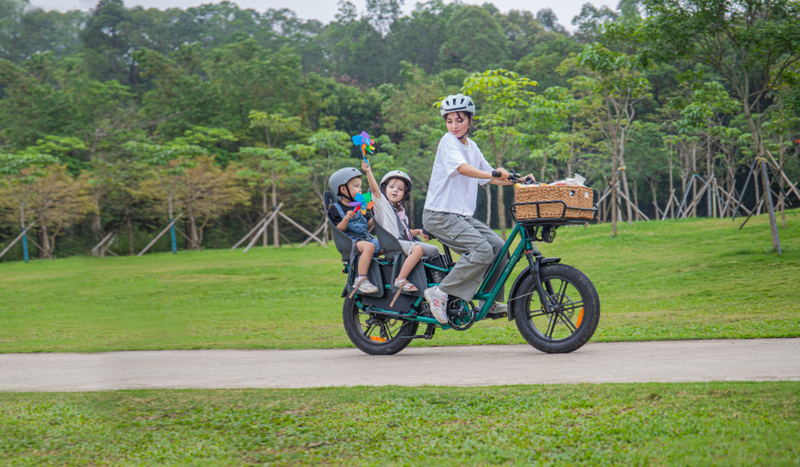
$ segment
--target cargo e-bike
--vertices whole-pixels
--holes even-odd
[[[561,263],[561,258],[545,258],[533,242],[552,242],[558,226],[581,225],[587,221],[566,218],[567,206],[564,201],[541,201],[511,204],[510,211],[515,224],[503,248],[497,256],[475,295],[476,300],[486,301],[482,307],[476,308],[472,302],[452,297],[448,303],[448,323],[440,324],[432,316],[423,295],[423,288],[439,284],[454,266],[449,247],[443,243],[444,254],[422,259],[407,277],[412,283],[423,286],[414,292],[406,292],[393,285],[406,257],[397,239],[376,224],[373,230],[383,250],[383,257],[373,258],[367,278],[380,289],[375,294],[362,294],[353,289],[358,261],[358,252],[353,241],[336,228],[332,228],[336,248],[341,254],[348,280],[342,292],[344,326],[348,336],[356,347],[369,355],[391,355],[403,350],[414,339],[432,339],[437,328],[465,331],[481,320],[508,317],[509,321],[514,320],[519,331],[526,341],[535,348],[546,353],[567,353],[578,349],[588,342],[598,326],[600,315],[600,303],[596,289],[588,277],[576,268]],[[523,256],[529,264],[517,277],[508,293],[508,314],[488,314],[490,307],[499,299],[498,294]],[[539,205],[560,203],[563,207],[561,217],[522,219],[517,218],[517,206],[534,204],[538,213]],[[501,265],[501,258],[511,255],[493,288],[488,287],[489,279]],[[325,211],[335,199],[331,192],[325,191]],[[525,183],[517,174],[512,173],[511,181]],[[424,334],[417,334],[420,324],[427,325]],[[585,209],[569,207],[573,209],[596,211],[596,207]]]

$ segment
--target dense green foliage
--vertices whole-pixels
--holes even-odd
[[[352,346],[343,329],[341,292],[345,281],[339,253],[318,247],[284,248],[255,248],[249,252],[216,250],[103,259],[82,257],[0,265],[0,293],[4,298],[0,344],[0,352],[57,352],[207,348],[327,348]],[[800,306],[798,302],[800,267],[800,212],[790,210],[783,257],[769,251],[766,215],[751,219],[742,230],[737,230],[728,219],[643,222],[620,226],[618,237],[611,237],[609,225],[560,229],[554,243],[539,245],[546,256],[555,256],[585,272],[597,287],[602,306],[601,321],[592,341],[785,337],[800,337]],[[487,320],[464,332],[438,332],[433,340],[414,340],[413,345],[525,344],[513,322]]]
[[[800,457],[800,382],[715,383],[567,385],[472,388],[428,388],[370,387],[291,390],[233,390],[119,391],[95,393],[0,394],[0,456],[13,465],[129,465],[503,465],[796,465]]]
[[[179,199],[177,211],[186,213],[179,225],[192,240],[187,246],[228,246],[249,230],[276,203],[285,202],[284,212],[313,231],[321,222],[320,195],[332,170],[359,163],[347,136],[366,130],[379,139],[375,170],[405,169],[416,182],[410,208],[419,224],[435,147],[445,128],[433,104],[449,93],[469,91],[477,101],[479,115],[473,136],[490,161],[552,181],[580,172],[599,193],[619,185],[621,214],[607,197],[601,219],[640,219],[642,214],[660,217],[668,201],[700,190],[690,176],[715,177],[720,187],[737,197],[754,155],[772,155],[793,181],[800,177],[800,42],[797,0],[720,2],[621,1],[616,10],[585,4],[570,34],[550,10],[501,12],[490,3],[479,6],[428,0],[403,17],[398,0],[370,0],[362,16],[349,1],[340,1],[338,17],[328,24],[299,18],[287,9],[256,12],[225,2],[180,10],[126,8],[120,0],[101,0],[91,12],[45,12],[19,0],[0,0],[0,240],[4,246],[19,233],[22,220],[37,222],[33,235],[39,257],[83,253],[114,231],[131,255],[167,223],[166,199]],[[482,189],[477,215],[500,229],[507,227],[506,208],[511,201],[511,188]],[[689,215],[730,216],[731,208],[706,195]],[[34,169],[18,163],[43,155],[66,167],[71,183],[52,164]],[[267,177],[277,159],[290,164],[289,158],[305,168]],[[793,194],[781,195],[784,180],[770,184],[781,207],[799,202]],[[760,180],[744,194],[750,208],[764,189]],[[278,242],[303,238],[284,222]],[[215,195],[204,197],[190,187],[216,182]],[[173,177],[170,188],[152,181],[168,169]],[[497,99],[517,92],[515,99]]]

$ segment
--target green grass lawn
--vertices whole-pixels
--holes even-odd
[[[86,257],[0,264],[0,352],[75,351],[200,348],[319,348],[351,346],[341,325],[341,290],[345,278],[337,251],[313,247],[300,249],[255,248],[247,254],[223,250],[102,259]],[[788,228],[780,230],[784,256],[771,252],[767,216],[753,218],[741,231],[730,219],[639,222],[632,226],[621,225],[618,237],[610,237],[610,225],[563,228],[553,244],[540,244],[542,251],[584,271],[595,283],[602,302],[602,317],[594,341],[800,336],[800,210],[787,212]],[[468,332],[442,331],[431,341],[416,341],[411,345],[523,344],[513,322],[498,320],[479,323]]]
[[[800,382],[768,383],[638,384],[526,386],[479,388],[400,388],[396,387],[287,390],[122,391],[95,393],[28,394],[0,394],[0,457],[6,465],[460,465],[797,465],[800,461]]]

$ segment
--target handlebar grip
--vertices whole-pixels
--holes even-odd
[[[494,169],[491,173],[492,177],[497,178],[501,177],[501,173],[499,171],[495,170]]]

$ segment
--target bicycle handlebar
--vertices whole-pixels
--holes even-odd
[[[531,184],[535,182],[530,179],[522,177],[521,175],[512,170],[509,173],[508,181],[514,183]],[[501,178],[501,173],[496,170],[492,170],[491,174],[493,178]]]

